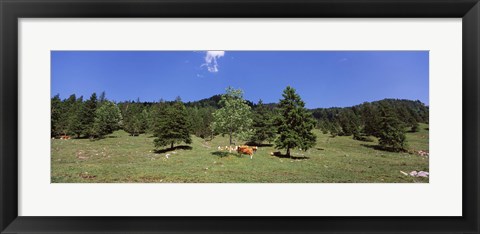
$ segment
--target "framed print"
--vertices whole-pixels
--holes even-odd
[[[479,6],[476,0],[455,1],[294,1],[122,1],[1,1],[1,9],[1,159],[0,233],[60,232],[70,233],[261,232],[417,232],[478,233],[478,128]]]

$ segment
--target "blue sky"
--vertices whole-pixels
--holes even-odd
[[[179,95],[183,101],[193,101],[224,93],[226,87],[242,88],[246,99],[256,102],[261,98],[265,103],[278,102],[285,87],[289,85],[295,88],[305,102],[308,108],[327,107],[342,107],[355,105],[363,102],[392,98],[419,100],[429,105],[429,51],[51,51],[51,96],[59,94],[62,99],[74,94],[88,98],[94,92],[100,93],[104,90],[108,99],[118,101],[139,99],[143,101],[173,100]]]

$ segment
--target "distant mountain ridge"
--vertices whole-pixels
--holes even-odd
[[[365,103],[369,103],[375,105],[379,104],[383,102],[389,102],[390,104],[399,105],[398,103],[414,106],[424,106],[428,108],[428,106],[418,100],[400,99],[386,98],[384,99],[370,102],[366,102],[360,103],[356,105],[345,107],[338,107],[306,108],[312,111],[318,110],[331,109],[357,108],[358,108],[365,104]],[[187,107],[209,107],[220,108],[219,102],[221,99],[222,94],[217,94],[219,95],[214,95],[208,98],[201,99],[197,101],[184,102]],[[275,108],[279,103],[264,103],[263,105],[271,108]],[[254,108],[257,104],[251,101],[246,100],[248,105]]]

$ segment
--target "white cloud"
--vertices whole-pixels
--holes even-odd
[[[225,51],[207,51],[205,57],[205,64],[202,64],[202,66],[206,66],[208,71],[214,73],[219,72],[217,60],[225,55]]]

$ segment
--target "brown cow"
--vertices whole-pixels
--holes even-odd
[[[250,155],[251,160],[253,158],[253,154],[254,150],[251,148],[247,146],[238,146],[237,148],[237,152],[242,154],[246,154]]]
[[[71,139],[71,137],[67,135],[64,135],[59,138],[62,140],[67,140]]]

